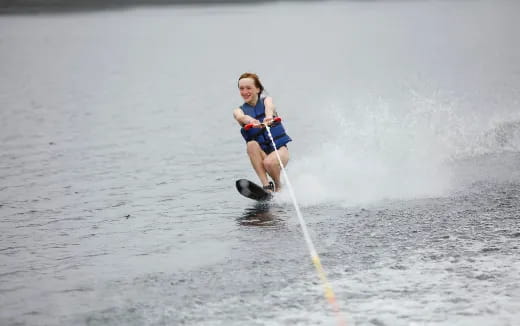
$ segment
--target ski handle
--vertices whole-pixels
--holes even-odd
[[[248,124],[244,126],[244,129],[247,131],[255,126],[254,124]],[[281,118],[280,117],[276,117],[273,119],[273,123],[277,123],[281,122]],[[265,124],[263,123],[259,124],[262,125],[264,128],[265,126]]]

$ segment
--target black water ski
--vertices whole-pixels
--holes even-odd
[[[265,190],[260,186],[246,179],[240,179],[236,181],[236,187],[239,193],[248,198],[259,201],[269,201],[272,197],[272,193]]]

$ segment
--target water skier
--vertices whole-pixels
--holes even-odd
[[[283,125],[280,123],[273,123],[274,119],[277,115],[272,97],[265,95],[264,88],[256,74],[252,73],[244,73],[239,77],[238,84],[240,94],[244,101],[242,105],[234,110],[233,115],[241,127],[241,133],[247,144],[247,152],[254,170],[258,176],[263,187],[267,191],[277,191],[281,188],[280,171],[280,166],[270,138],[265,125],[270,126],[270,130],[282,162],[285,168],[289,160],[289,152],[286,144],[292,140],[285,132]],[[252,123],[253,128],[246,130],[244,126]],[[268,174],[274,182],[268,180]]]

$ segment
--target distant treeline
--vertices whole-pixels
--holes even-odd
[[[81,10],[111,8],[151,5],[204,5],[219,4],[250,3],[275,2],[280,0],[0,0],[0,11],[6,13],[10,12],[53,11]],[[311,0],[287,0],[290,1],[313,1]]]

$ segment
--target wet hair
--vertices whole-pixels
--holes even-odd
[[[252,73],[246,72],[241,75],[238,80],[239,81],[242,79],[246,78],[250,78],[254,80],[255,87],[259,88],[260,90],[260,91],[259,95],[263,93],[264,92],[264,88],[259,79],[258,75],[254,73]]]

